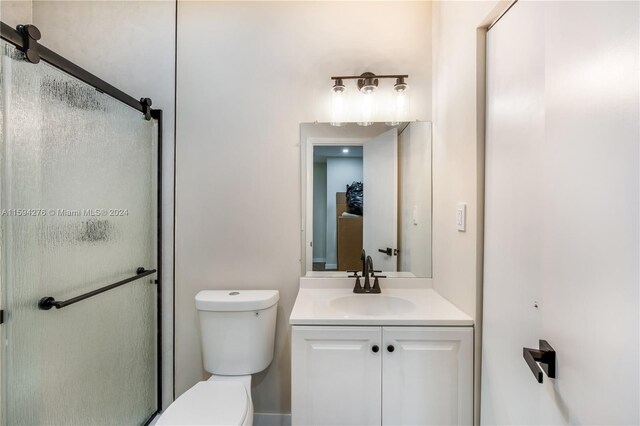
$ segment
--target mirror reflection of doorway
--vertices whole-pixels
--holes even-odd
[[[315,146],[313,153],[313,270],[322,271],[359,269],[360,255],[362,248],[363,222],[362,209],[358,210],[353,201],[357,196],[358,183],[363,183],[363,146],[343,145],[345,146]],[[350,195],[352,200],[351,207],[347,201],[347,190],[351,187]]]
[[[352,122],[339,128],[326,123],[301,123],[302,185],[302,256],[303,274],[314,276],[345,276],[344,271],[363,270],[360,258],[362,248],[373,260],[374,268],[392,276],[431,277],[431,124],[426,122],[410,122],[394,128],[380,122],[364,128]],[[357,173],[344,179],[333,190],[326,187],[331,174],[331,159],[343,159],[351,157],[361,157]],[[349,209],[346,188],[354,182],[362,182],[362,212],[356,212],[362,222],[362,235],[349,236],[348,231],[360,230],[352,216],[342,214]],[[351,244],[351,250],[346,262],[340,261],[349,250],[339,243],[342,236]]]

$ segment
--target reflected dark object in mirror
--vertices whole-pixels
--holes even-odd
[[[347,185],[346,196],[348,209],[348,213],[363,216],[363,182],[354,182],[350,185]]]

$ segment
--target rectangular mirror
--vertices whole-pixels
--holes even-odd
[[[363,249],[372,257],[375,269],[387,276],[406,277],[431,277],[431,218],[432,214],[431,195],[431,122],[409,122],[394,126],[378,123],[364,127],[351,123],[338,127],[325,123],[304,123],[300,124],[302,163],[302,252],[303,276],[346,276],[348,271],[362,270],[361,254]]]

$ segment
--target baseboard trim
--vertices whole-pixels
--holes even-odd
[[[269,413],[254,413],[253,426],[291,426],[291,414]]]

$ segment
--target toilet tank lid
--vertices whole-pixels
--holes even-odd
[[[206,311],[249,311],[266,309],[276,304],[279,299],[279,292],[276,290],[205,290],[200,292],[195,296],[197,310]]]

